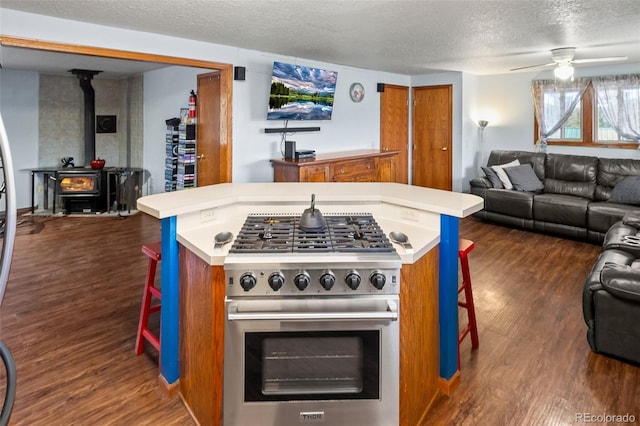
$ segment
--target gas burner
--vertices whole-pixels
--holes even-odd
[[[232,297],[300,297],[307,294],[316,297],[328,297],[350,295],[373,296],[399,294],[401,260],[395,249],[371,214],[355,215],[324,215],[322,229],[303,230],[300,226],[302,216],[280,216],[252,215],[248,216],[231,248],[224,265],[227,285],[226,294]]]
[[[302,253],[345,252],[375,252],[384,253],[395,252],[395,249],[371,214],[343,216],[345,215],[324,216],[327,226],[323,230],[305,231],[299,227],[300,216],[270,216],[252,215],[248,216],[235,241],[230,249],[230,253],[259,253],[282,252]]]

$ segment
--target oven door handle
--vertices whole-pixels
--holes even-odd
[[[383,311],[325,312],[270,312],[266,311],[250,312],[237,312],[237,306],[230,308],[227,316],[229,321],[258,320],[281,321],[320,321],[343,320],[349,320],[353,321],[364,320],[374,321],[375,320],[389,320],[394,321],[398,320],[398,308],[395,302],[389,301],[387,304],[387,310]]]

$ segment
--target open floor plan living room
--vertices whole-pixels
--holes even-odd
[[[66,218],[26,217],[18,227],[13,270],[14,284],[8,289],[0,316],[4,340],[10,342],[22,377],[11,423],[17,425],[84,424],[142,424],[195,425],[178,398],[170,399],[157,388],[157,352],[149,346],[139,358],[134,353],[141,289],[144,281],[146,258],[139,250],[142,244],[160,237],[157,220],[141,213],[122,219],[110,217]],[[461,221],[460,234],[474,241],[477,247],[469,255],[481,347],[472,350],[469,338],[461,346],[461,380],[457,392],[437,399],[424,425],[477,424],[574,424],[603,415],[638,416],[636,390],[640,384],[640,368],[591,352],[585,337],[586,329],[580,302],[584,282],[601,248],[594,244],[488,224],[472,217]],[[105,262],[103,251],[111,253]],[[48,285],[39,285],[44,278]]]
[[[241,0],[56,0],[0,0],[0,360],[1,426],[42,425],[364,426],[633,424],[640,422],[640,136],[640,3],[636,0]]]

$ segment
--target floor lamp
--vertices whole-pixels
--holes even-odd
[[[479,120],[477,123],[479,127],[478,130],[479,134],[479,138],[478,161],[478,170],[480,170],[480,172],[483,165],[484,150],[483,137],[484,130],[488,124],[488,120]]]

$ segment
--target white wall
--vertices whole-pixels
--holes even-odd
[[[405,76],[361,69],[326,63],[247,50],[241,50],[237,64],[247,67],[246,80],[233,82],[233,139],[234,143],[233,158],[233,182],[251,182],[272,181],[273,175],[269,159],[281,157],[281,135],[276,133],[264,134],[264,128],[280,128],[284,126],[284,121],[266,121],[273,62],[278,61],[337,71],[338,72],[332,119],[324,121],[288,121],[288,128],[318,126],[322,129],[318,132],[288,134],[286,140],[296,140],[296,148],[311,149],[319,153],[379,147],[380,117],[380,95],[376,91],[377,82],[409,86],[409,77]],[[364,99],[358,103],[352,102],[349,96],[350,85],[355,82],[360,82],[365,89]]]
[[[38,128],[39,80],[39,74],[35,72],[16,71],[0,69],[0,110],[10,143],[11,152],[14,165],[16,192],[16,205],[18,209],[31,206],[31,186],[30,173],[23,170],[38,167],[38,146],[39,132]]]
[[[312,149],[317,153],[379,147],[379,95],[376,91],[376,82],[409,86],[411,79],[407,76],[360,69],[220,45],[84,23],[2,9],[0,16],[0,26],[5,35],[189,58],[232,64],[246,67],[246,81],[234,81],[232,114],[233,166],[233,182],[271,181],[273,176],[269,158],[279,157],[279,134],[264,134],[264,127],[283,127],[283,121],[266,122],[266,117],[272,65],[275,60],[338,71],[336,95],[332,120],[297,123],[289,121],[289,126],[321,126],[321,132],[303,133],[287,136],[288,140],[296,140],[298,147]],[[144,81],[145,110],[144,117],[144,168],[150,172],[152,178],[146,188],[154,193],[164,191],[164,120],[177,115],[181,106],[185,106],[189,91],[197,86],[196,74],[207,71],[170,67],[162,70],[146,73]],[[362,83],[366,91],[364,100],[357,104],[350,101],[348,90],[353,81]]]
[[[480,174],[479,166],[486,164],[490,151],[497,149],[534,151],[533,107],[530,91],[530,81],[536,79],[553,79],[552,70],[514,73],[486,76],[479,76],[454,72],[413,76],[411,82],[412,87],[420,86],[449,84],[453,85],[453,191],[469,191],[469,181]],[[640,151],[636,150],[565,146],[549,146],[546,152],[579,155],[584,155],[611,158],[629,158],[640,159]],[[640,72],[640,64],[624,64],[593,67],[580,67],[575,70],[576,77],[623,74]],[[477,121],[482,119],[487,120],[489,124],[482,134],[477,125]]]
[[[544,71],[517,73],[477,77],[477,98],[474,105],[465,105],[465,109],[469,115],[477,115],[478,119],[483,118],[489,121],[489,125],[485,128],[482,149],[484,165],[491,150],[498,149],[534,151],[534,131],[533,120],[534,113],[530,89],[530,80],[541,79],[553,79],[553,74],[551,70]],[[625,158],[640,159],[640,151],[632,149],[619,149],[569,146],[548,146],[547,152],[564,154],[592,156],[610,158]],[[575,77],[581,77],[604,75],[613,75],[640,72],[640,64],[624,64],[593,67],[579,67],[575,69]],[[465,182],[467,189],[469,180],[478,174],[470,173],[462,177]]]
[[[467,190],[469,180],[477,175],[477,163],[484,162],[491,149],[533,149],[533,109],[529,89],[530,79],[552,78],[552,71],[481,76],[453,72],[410,77],[337,65],[208,43],[89,24],[8,10],[0,9],[0,27],[5,35],[198,59],[244,66],[247,72],[246,81],[235,81],[233,87],[233,178],[234,182],[271,181],[272,174],[268,159],[279,156],[279,134],[264,134],[264,127],[282,127],[282,122],[265,121],[271,69],[274,60],[330,69],[338,72],[333,120],[306,122],[301,125],[320,125],[320,132],[298,134],[286,137],[297,141],[299,147],[325,152],[376,147],[379,142],[379,96],[376,92],[376,82],[412,86],[453,84],[453,190],[458,191]],[[194,70],[172,67],[145,75],[145,112],[144,167],[152,173],[152,192],[162,192],[164,187],[164,119],[178,115],[179,107],[185,105],[189,91],[197,85]],[[551,146],[549,152],[624,158],[640,158],[640,151],[626,150]],[[576,68],[576,76],[633,73],[640,72],[640,64]],[[358,104],[350,102],[347,91],[352,82],[361,82],[366,90],[364,101]],[[479,118],[490,121],[483,135],[484,140],[480,146],[480,134],[475,124]],[[13,102],[2,102],[2,114],[12,114]],[[26,90],[34,96],[29,100],[37,115],[37,92]],[[36,165],[30,157],[15,168],[28,168]],[[12,126],[10,140],[20,135],[23,127]]]
[[[462,112],[461,116],[462,124],[462,141],[461,150],[457,156],[460,162],[461,176],[475,176],[480,170],[480,166],[483,160],[482,147],[483,131],[477,125],[478,120],[486,119],[479,103],[478,89],[479,87],[479,77],[471,74],[463,74]],[[460,182],[462,191],[469,192],[469,187],[468,179],[461,179]]]
[[[275,55],[257,51],[241,50],[238,65],[246,66],[246,80],[234,81],[233,90],[232,132],[233,148],[233,182],[268,182],[273,180],[273,172],[269,159],[281,157],[280,134],[266,134],[264,128],[284,127],[284,121],[267,121],[266,118],[273,62],[280,61],[327,69],[338,72],[333,115],[330,121],[289,121],[288,128],[316,126],[322,129],[318,132],[287,134],[287,140],[296,140],[298,148],[313,149],[318,153],[379,147],[379,95],[376,91],[376,84],[380,82],[409,85],[409,77]],[[197,88],[197,74],[211,72],[203,69],[180,67],[170,67],[145,73],[144,78],[144,123],[145,145],[144,151],[145,167],[151,176],[146,188],[151,193],[164,192],[165,136],[165,119],[178,116],[180,107],[186,107],[190,90]],[[365,96],[362,102],[356,104],[350,100],[348,93],[350,84],[357,81],[365,86]]]
[[[196,90],[197,84],[197,75],[208,71],[197,68],[173,66],[144,73],[143,87],[143,103],[144,107],[143,120],[144,136],[143,159],[143,166],[146,171],[144,193],[155,193],[164,192],[165,146],[166,125],[165,120],[170,118],[179,117],[181,108],[187,108],[189,95],[191,90]]]

